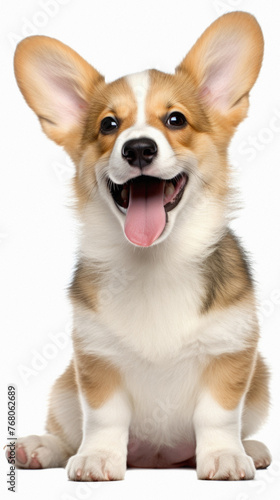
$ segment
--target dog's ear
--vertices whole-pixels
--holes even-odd
[[[233,120],[238,122],[245,116],[248,106],[248,94],[258,75],[261,66],[263,55],[263,37],[259,24],[253,16],[244,12],[233,12],[220,17],[208,27],[181,63],[176,69],[177,73],[188,73],[193,79],[199,90],[199,95],[207,107],[217,111],[223,115],[232,116]]]
[[[92,90],[100,82],[104,80],[99,73],[73,50],[57,40],[44,36],[32,36],[21,41],[17,47],[14,61],[16,78],[20,89],[28,104],[36,113],[46,134],[57,143],[66,146],[72,139],[82,134],[82,126],[88,111]]]

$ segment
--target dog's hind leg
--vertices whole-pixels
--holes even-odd
[[[254,440],[244,440],[242,443],[244,447],[246,454],[250,456],[253,459],[254,463],[256,469],[262,469],[266,468],[270,465],[272,460],[271,455],[267,447],[262,442]]]
[[[250,435],[255,434],[266,419],[269,408],[269,392],[268,388],[269,378],[269,372],[264,361],[260,355],[258,355],[254,373],[251,382],[246,398],[242,422],[242,441],[246,454],[252,458],[256,469],[262,469],[268,467],[272,460],[270,452],[266,446],[262,442],[247,439]]]
[[[16,449],[16,466],[19,468],[34,469],[41,468],[64,467],[69,457],[75,454],[81,442],[82,436],[82,414],[80,406],[73,362],[71,362],[67,369],[58,379],[53,386],[50,397],[49,411],[46,426],[46,434],[40,436],[36,435],[31,435],[17,440]],[[9,448],[7,447],[6,457],[9,458]]]

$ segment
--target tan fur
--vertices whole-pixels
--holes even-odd
[[[261,355],[258,353],[250,384],[245,398],[242,420],[242,437],[243,439],[254,434],[261,424],[263,424],[267,419],[270,407],[269,380],[270,376],[268,368]]]
[[[151,80],[146,105],[148,123],[160,129],[166,136],[169,142],[176,147],[181,144],[183,147],[188,145],[192,129],[198,132],[211,132],[209,120],[202,106],[198,96],[197,90],[189,76],[184,74],[176,75],[163,73],[156,70],[150,70],[149,75]],[[188,122],[191,126],[191,130],[180,130],[175,133],[164,126],[163,122],[166,114],[171,112],[175,109],[186,115]]]
[[[261,356],[258,352],[258,354],[251,381],[248,391],[246,395],[246,400],[245,402],[246,406],[252,405],[257,406],[264,409],[265,416],[267,416],[270,401],[268,388],[269,378],[269,371],[266,364]]]
[[[203,386],[209,388],[213,397],[224,408],[228,410],[233,410],[239,403],[242,396],[246,393],[255,367],[256,351],[256,345],[254,345],[244,351],[233,354],[226,354],[212,360],[204,372],[202,380]]]
[[[77,376],[79,386],[89,405],[94,408],[98,408],[121,386],[121,376],[118,370],[110,363],[106,359],[102,359],[94,356],[88,355],[83,351],[76,347],[75,352],[75,365]],[[74,345],[76,344],[74,338]]]
[[[88,144],[98,140],[97,146],[100,156],[107,153],[112,150],[116,137],[124,130],[129,127],[135,122],[137,110],[135,98],[130,87],[123,77],[113,82],[105,85],[100,85],[95,89],[94,100],[90,108],[88,118],[85,127],[83,137],[83,145]],[[120,127],[116,134],[103,136],[99,131],[101,121],[105,116],[118,116],[120,123]]]
[[[98,303],[98,290],[96,286],[100,277],[99,276],[95,269],[83,262],[80,262],[78,267],[76,270],[75,275],[70,288],[70,296],[73,304],[77,303],[85,307],[94,311],[97,311]]]
[[[244,300],[250,300],[252,310],[255,306],[251,278],[247,261],[245,256],[240,247],[238,241],[231,231],[228,231],[220,241],[218,247],[209,256],[204,262],[205,290],[205,296],[202,307],[202,313],[206,313],[212,310],[224,308]]]
[[[60,436],[64,439],[65,439],[66,435],[65,437],[63,430],[63,426],[59,424],[56,417],[54,412],[50,409],[48,415],[46,423],[46,429],[49,433]]]
[[[56,390],[59,391],[67,390],[71,391],[76,391],[77,389],[77,385],[75,373],[75,369],[73,360],[71,360],[65,371],[57,380],[56,383]]]
[[[52,394],[57,398],[61,395],[63,400],[63,395],[66,391],[73,392],[73,395],[77,393],[78,387],[76,382],[76,378],[74,364],[72,359],[70,363],[64,372],[56,381],[53,387],[52,392],[50,398],[50,402],[49,411],[47,416],[46,427],[47,432],[58,436],[62,439],[64,443],[68,443],[67,434],[64,428],[63,423],[60,423],[56,415],[56,409],[55,405],[52,400]]]

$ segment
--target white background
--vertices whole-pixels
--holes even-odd
[[[18,435],[41,433],[43,429],[49,390],[53,381],[64,369],[71,355],[69,334],[71,327],[71,310],[66,297],[66,288],[70,281],[75,261],[75,224],[69,208],[69,182],[73,173],[73,167],[63,151],[43,135],[37,119],[25,103],[17,87],[13,74],[13,55],[16,41],[30,34],[43,34],[57,38],[70,45],[110,80],[129,73],[152,67],[171,73],[205,28],[219,15],[231,10],[245,10],[255,15],[262,26],[266,45],[263,68],[252,92],[249,116],[239,128],[231,145],[230,152],[243,207],[233,225],[251,256],[259,300],[262,337],[260,348],[267,359],[272,373],[271,384],[272,402],[269,420],[258,435],[271,449],[275,461],[270,469],[258,472],[255,481],[233,483],[197,481],[195,471],[183,470],[132,470],[127,472],[125,481],[111,484],[82,484],[69,482],[63,469],[39,471],[19,471],[17,481],[19,498],[85,499],[89,498],[104,499],[170,499],[199,498],[236,500],[277,499],[280,489],[280,416],[279,393],[280,371],[280,229],[279,225],[280,207],[279,189],[280,185],[279,143],[280,127],[280,5],[278,0],[174,0],[170,1],[134,0],[48,0],[1,0],[1,148],[0,216],[1,358],[1,439],[4,446],[6,439],[6,386],[14,382],[18,389]],[[7,464],[1,455],[1,498],[9,497],[6,485]],[[43,7],[47,3],[52,10],[47,13]]]

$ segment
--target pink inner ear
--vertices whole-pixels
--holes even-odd
[[[201,98],[207,102],[208,104],[217,108],[221,111],[225,111],[231,107],[231,99],[234,93],[235,87],[239,84],[236,80],[236,72],[238,65],[238,47],[233,42],[228,40],[227,42],[217,44],[215,48],[212,48],[211,61],[206,70],[206,78],[201,88],[200,93]]]
[[[211,72],[202,88],[200,93],[201,97],[205,99],[209,104],[216,106],[222,110],[227,108],[229,104],[229,101],[231,85],[232,70],[229,65],[224,65],[229,67],[227,69],[224,67],[211,68]]]
[[[57,78],[53,79],[49,79],[49,94],[52,100],[52,108],[57,116],[57,121],[59,125],[66,126],[66,125],[71,126],[81,122],[83,116],[88,107],[88,103],[80,96],[74,82],[70,80]]]
[[[73,70],[60,64],[47,64],[41,69],[41,73],[44,83],[45,103],[50,111],[54,122],[58,126],[66,129],[78,124],[81,123],[82,119],[88,108],[88,103],[82,96],[82,89],[79,88],[78,79],[73,72]]]

